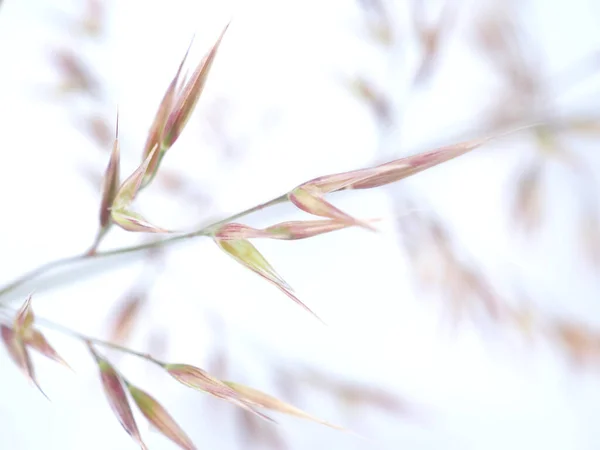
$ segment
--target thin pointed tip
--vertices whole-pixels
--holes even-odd
[[[37,382],[38,381],[33,380],[33,382],[37,388],[47,400],[51,402],[51,400],[46,393],[45,393]]]
[[[329,326],[325,321],[307,306],[303,304],[301,305],[315,318],[324,326],[328,327]]]
[[[191,48],[196,37],[196,33],[193,33],[188,45],[188,48],[186,54],[188,53]]]
[[[380,231],[380,230],[375,227],[367,222],[358,220],[357,220],[353,223],[351,223],[351,225],[355,225],[365,229],[372,232],[377,233]]]
[[[229,17],[222,29],[222,30],[219,35],[218,41],[222,40],[225,35],[227,32],[232,22],[234,17],[234,13],[232,13]]]

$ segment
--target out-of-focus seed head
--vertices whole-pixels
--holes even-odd
[[[390,100],[392,100],[386,96],[385,92],[380,89],[376,88],[373,84],[362,77],[356,77],[349,81],[349,86],[353,94],[360,100],[366,103],[371,108],[378,120],[383,125],[387,125],[391,123],[392,114],[393,112]]]
[[[514,196],[513,211],[513,217],[517,225],[522,226],[525,232],[530,232],[536,229],[541,225],[543,200],[542,195],[542,173],[541,166],[536,164],[528,168],[524,173],[520,175],[516,183],[516,188]]]
[[[126,341],[130,334],[135,322],[139,317],[146,299],[146,296],[135,293],[127,296],[122,303],[118,305],[118,309],[112,321],[110,334],[112,342],[122,343]]]
[[[582,248],[584,253],[591,263],[593,263],[596,267],[600,267],[600,220],[598,217],[598,213],[594,210],[590,210],[581,218],[580,229],[580,239]]]

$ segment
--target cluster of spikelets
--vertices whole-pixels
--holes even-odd
[[[248,211],[253,211],[279,203],[289,201],[298,208],[320,219],[279,223],[262,229],[257,229],[232,221],[247,214],[241,213],[191,233],[182,234],[154,225],[134,210],[133,204],[140,191],[151,184],[166,153],[178,139],[192,114],[205,85],[207,77],[228,26],[226,26],[208,53],[190,75],[182,79],[181,74],[187,55],[183,59],[160,104],[144,147],[142,164],[121,183],[118,127],[109,163],[105,173],[100,212],[100,226],[95,242],[87,256],[93,256],[106,233],[115,225],[127,231],[164,234],[179,237],[205,236],[213,239],[220,248],[239,263],[271,283],[312,314],[317,316],[296,297],[292,289],[249,240],[261,238],[289,240],[303,239],[353,226],[358,226],[374,232],[374,220],[363,220],[355,218],[337,208],[324,198],[328,194],[347,189],[369,189],[392,183],[459,156],[485,143],[489,138],[464,142],[396,160],[373,167],[319,177],[301,184],[282,196]],[[121,425],[142,448],[146,449],[131,411],[130,399],[155,428],[183,449],[197,448],[158,401],[126,379],[108,360],[98,353],[93,345],[117,346],[72,332],[68,333],[87,345],[99,369],[106,396]],[[127,351],[164,369],[174,378],[185,385],[228,401],[270,421],[259,409],[267,409],[309,419],[337,428],[267,394],[243,385],[217,379],[199,368],[184,364],[173,364],[160,361],[149,355]],[[39,387],[29,353],[30,348],[60,363],[68,365],[35,327],[30,295],[11,322],[1,325],[3,341],[13,360],[33,383]]]
[[[124,429],[143,449],[147,448],[143,441],[132,412],[129,398],[131,398],[144,416],[156,429],[183,449],[196,449],[195,445],[161,404],[152,396],[129,381],[104,357],[97,352],[91,340],[82,335],[77,335],[87,346],[97,364],[105,394],[112,409]],[[228,401],[266,420],[275,422],[257,409],[264,408],[311,420],[337,429],[341,428],[311,416],[304,412],[265,393],[247,386],[233,382],[220,380],[212,376],[200,368],[185,364],[163,362],[149,355],[135,354],[146,360],[159,366],[179,382],[189,387]],[[45,395],[38,383],[29,351],[32,349],[64,366],[70,367],[35,326],[35,317],[31,304],[31,294],[18,311],[11,325],[4,324],[0,325],[2,340],[12,359],[19,367],[30,381]]]

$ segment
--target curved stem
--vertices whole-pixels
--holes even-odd
[[[42,265],[24,274],[10,282],[0,289],[0,297],[12,291],[18,287],[56,268],[87,260],[138,252],[164,246],[170,245],[179,241],[200,236],[205,236],[209,235],[220,226],[242,217],[280,203],[284,203],[288,200],[287,193],[269,201],[250,208],[197,230],[168,238],[148,243],[125,247],[99,252],[87,252],[82,254],[53,261]]]
[[[0,291],[0,296],[7,294],[21,285],[55,268],[71,264],[91,257],[83,253],[83,255],[79,255],[65,258],[46,263],[22,275],[5,285]]]

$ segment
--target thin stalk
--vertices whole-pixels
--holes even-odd
[[[24,274],[10,282],[0,289],[0,297],[5,295],[22,285],[50,271],[50,270],[88,260],[108,257],[138,252],[151,249],[170,245],[182,240],[202,236],[208,236],[219,227],[225,224],[250,214],[287,201],[287,194],[285,194],[261,204],[250,208],[197,230],[168,238],[148,243],[114,249],[112,250],[91,252],[87,251],[82,254],[52,261],[44,264]]]
[[[130,348],[107,341],[89,336],[62,325],[38,316],[35,317],[35,322],[45,328],[52,329],[62,334],[82,341],[83,342],[89,342],[106,348],[110,348],[129,355],[137,357],[162,366],[164,365],[164,363],[153,357],[150,354],[136,351]],[[4,314],[3,315],[0,322],[7,324],[10,326],[12,322],[8,315]],[[7,308],[3,311],[6,312]]]
[[[99,229],[97,233],[93,243],[89,250],[85,253],[91,256],[97,252],[97,249],[100,244],[102,240],[106,235],[110,229],[112,225],[112,221],[110,221],[107,225]]]
[[[0,296],[3,296],[32,279],[36,278],[53,269],[75,263],[85,259],[89,259],[91,256],[85,254],[65,258],[45,263],[30,271],[25,273],[7,284],[0,290]]]
[[[100,339],[91,337],[71,329],[67,327],[36,316],[36,322],[45,327],[50,328],[60,333],[73,337],[82,341],[87,341],[100,346],[113,349],[118,351],[124,353],[156,363],[160,363],[160,362],[147,353],[135,351],[135,350],[107,341]]]

